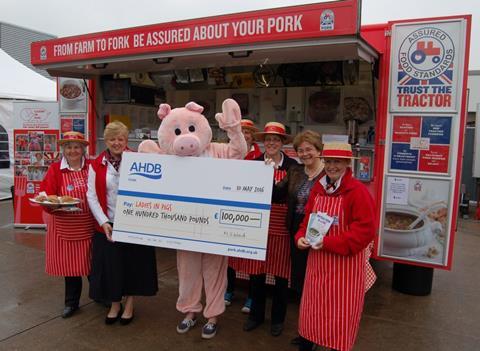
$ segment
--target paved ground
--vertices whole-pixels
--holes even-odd
[[[63,282],[61,278],[49,277],[44,272],[44,232],[37,230],[12,229],[12,205],[9,200],[0,204],[0,350],[234,350],[263,351],[296,350],[288,343],[295,334],[298,305],[293,300],[289,307],[285,331],[283,335],[277,338],[270,336],[268,323],[253,332],[247,333],[240,330],[245,317],[240,311],[245,289],[239,289],[236,300],[223,316],[217,337],[206,342],[200,338],[200,328],[196,327],[186,335],[177,335],[174,327],[181,317],[175,309],[177,286],[174,252],[167,250],[157,250],[160,292],[155,298],[138,298],[136,306],[136,318],[130,326],[107,326],[102,322],[107,309],[90,301],[84,291],[79,312],[72,318],[65,320],[60,317],[63,306]],[[375,262],[374,267],[380,278],[368,294],[360,331],[354,351],[407,351],[480,350],[480,276],[479,271],[480,223],[472,220],[460,220],[456,241],[453,270],[449,272],[437,270],[434,275],[433,290],[431,296],[417,297],[401,294],[391,289],[392,265],[387,262]]]

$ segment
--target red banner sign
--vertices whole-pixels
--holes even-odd
[[[41,65],[53,63],[78,61],[132,55],[139,55],[191,49],[248,44],[263,42],[271,42],[357,34],[359,25],[358,4],[356,0],[350,0],[263,10],[175,22],[96,33],[32,43],[31,50],[31,64]]]

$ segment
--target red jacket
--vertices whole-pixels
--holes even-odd
[[[316,182],[312,189],[307,203],[305,207],[305,217],[300,227],[295,236],[295,244],[300,238],[305,236],[307,224],[317,196],[343,196],[343,208],[344,220],[348,226],[348,230],[343,232],[341,236],[332,236],[326,235],[323,241],[323,250],[342,255],[354,255],[367,247],[374,238],[376,233],[375,220],[375,205],[373,199],[365,185],[356,179],[352,177],[352,172],[349,167],[341,181],[340,187],[332,194],[327,194],[320,182]],[[320,177],[321,178],[326,174],[323,172]]]
[[[253,143],[252,146],[253,146],[253,150],[249,150],[247,154],[244,159],[247,160],[253,160],[261,156],[262,154],[262,152],[259,147],[257,143]]]

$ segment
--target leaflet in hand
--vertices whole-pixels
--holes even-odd
[[[314,245],[324,238],[330,227],[333,222],[334,218],[329,216],[325,213],[321,212],[317,212],[315,213],[311,213],[309,219],[306,234],[306,238],[308,242],[312,245]]]

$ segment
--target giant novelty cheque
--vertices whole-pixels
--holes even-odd
[[[113,235],[114,241],[119,241],[140,244],[261,260],[265,260],[272,188],[273,168],[262,163],[250,161],[134,153],[124,153],[122,163]]]
[[[168,103],[161,104],[157,114],[161,122],[158,132],[158,143],[151,140],[143,141],[138,148],[141,153],[124,153],[122,164],[113,235],[114,240],[229,256],[243,257],[260,260],[265,259],[273,176],[273,169],[262,162],[242,161],[248,149],[240,126],[241,114],[239,105],[233,99],[226,99],[222,105],[222,112],[215,115],[219,127],[226,132],[229,139],[228,143],[212,143],[212,132],[201,105],[191,102],[182,107],[172,109]]]

